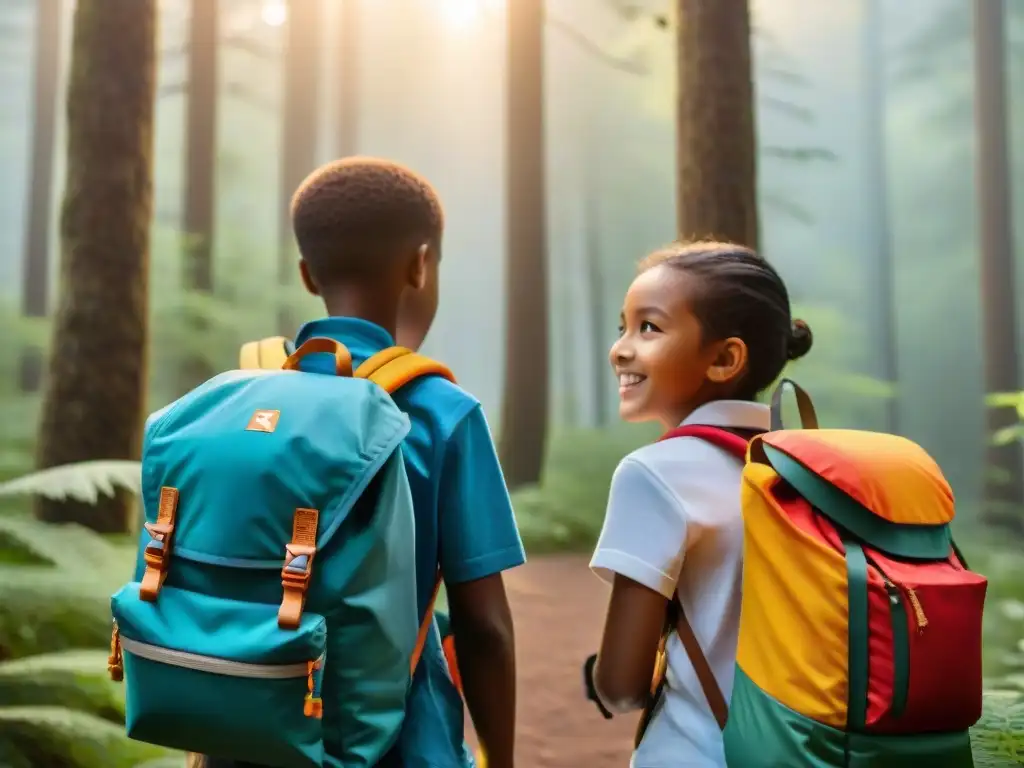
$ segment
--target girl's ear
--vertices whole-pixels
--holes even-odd
[[[746,344],[740,337],[730,337],[718,343],[718,350],[706,373],[706,378],[714,384],[723,384],[738,379],[746,369],[748,362],[748,349]]]

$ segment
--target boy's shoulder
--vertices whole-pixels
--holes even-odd
[[[410,418],[425,417],[441,426],[444,433],[449,434],[468,416],[481,406],[477,398],[457,384],[441,376],[429,375],[414,380],[394,394],[400,405],[407,404]]]

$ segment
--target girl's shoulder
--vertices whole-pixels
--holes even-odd
[[[698,437],[686,436],[654,442],[640,447],[625,456],[620,462],[615,472],[614,481],[628,477],[630,481],[639,482],[646,477],[648,481],[663,484],[668,487],[678,490],[693,482],[701,483],[709,474],[713,477],[720,471],[734,473],[739,469],[736,459],[718,447]]]

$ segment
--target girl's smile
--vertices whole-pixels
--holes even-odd
[[[634,391],[645,382],[647,377],[643,374],[623,371],[617,371],[617,375],[619,380],[619,392],[620,398],[626,397],[629,393]]]
[[[694,280],[684,273],[656,265],[637,276],[627,292],[621,315],[620,337],[610,351],[610,361],[618,379],[621,417],[630,421],[658,420],[668,427],[677,425],[688,410],[689,404],[701,389],[710,359],[707,351],[702,348],[700,325],[690,310],[687,298],[694,287]]]

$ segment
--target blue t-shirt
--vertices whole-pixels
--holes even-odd
[[[397,405],[410,417],[411,429],[402,447],[415,508],[417,547],[417,593],[420,616],[425,612],[432,592],[438,563],[448,585],[479,579],[524,564],[525,556],[504,479],[481,406],[475,398],[456,385],[440,377],[432,376],[415,380],[393,394]],[[464,743],[464,705],[448,674],[435,621],[413,681],[405,722],[395,750],[379,765],[409,768],[460,768],[473,763]],[[347,346],[355,367],[371,355],[395,344],[389,333],[375,324],[356,318],[329,317],[304,324],[294,341],[297,346],[313,336],[331,337]],[[332,370],[333,360],[316,354],[302,368]]]

